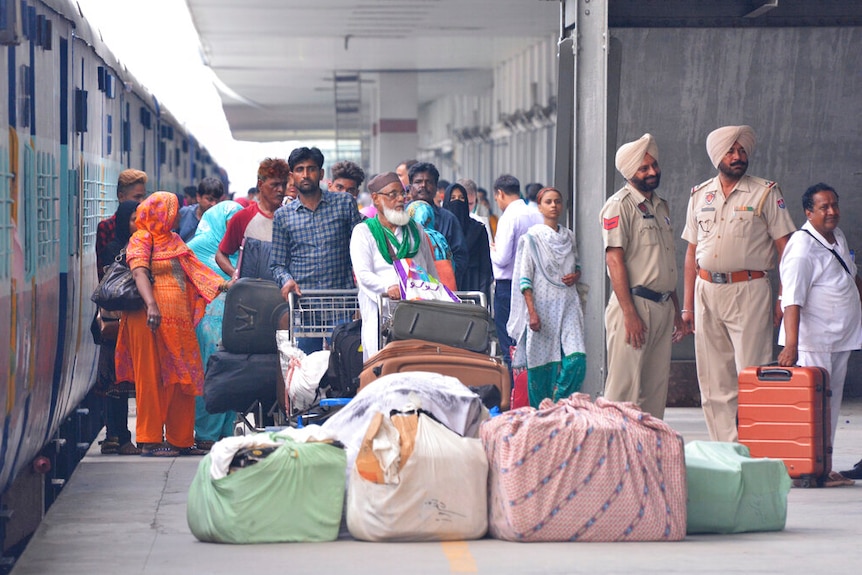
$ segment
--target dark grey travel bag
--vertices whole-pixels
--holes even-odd
[[[483,306],[470,303],[463,303],[436,301],[418,301],[412,300],[398,302],[393,312],[388,337],[389,341],[416,339],[442,344],[479,353],[489,353],[495,328],[488,310]]]

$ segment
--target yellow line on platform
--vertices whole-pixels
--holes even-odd
[[[468,543],[464,541],[441,542],[443,551],[450,563],[450,571],[454,573],[473,573],[478,572],[475,560],[470,552]]]

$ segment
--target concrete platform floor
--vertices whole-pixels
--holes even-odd
[[[793,489],[790,494],[787,526],[784,532],[690,536],[678,543],[621,543],[519,544],[488,539],[467,542],[390,544],[357,542],[347,536],[330,543],[253,545],[241,546],[200,543],[192,536],[186,522],[186,493],[201,458],[154,459],[101,455],[95,442],[16,564],[12,575],[178,574],[303,573],[398,574],[451,573],[525,574],[614,573],[841,573],[856,568],[862,558],[862,481],[851,487],[824,489]],[[862,456],[862,402],[844,403],[837,435],[833,468],[848,469]],[[708,439],[701,412],[698,408],[669,408],[666,420],[688,440]]]

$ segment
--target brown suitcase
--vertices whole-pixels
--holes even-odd
[[[747,446],[752,457],[769,457],[783,460],[791,477],[799,479],[803,486],[819,484],[831,469],[832,456],[829,377],[827,372],[819,367],[789,367],[762,366],[746,368],[739,373],[738,428],[738,442]]]
[[[508,372],[503,362],[490,356],[440,344],[435,344],[420,340],[403,340],[388,343],[377,355],[366,361],[360,376],[360,391],[371,382],[384,375],[412,371],[427,371],[457,378],[466,386],[471,387],[486,385],[494,385],[499,388],[501,399],[500,410],[508,410],[510,397],[510,382]]]

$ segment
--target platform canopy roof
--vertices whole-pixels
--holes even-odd
[[[360,72],[360,78],[369,83],[377,72],[417,71],[420,105],[447,93],[477,93],[490,86],[494,65],[540,40],[559,34],[561,5],[558,0],[230,0],[187,0],[204,48],[205,57],[222,84],[224,107],[234,138],[257,141],[330,138],[335,134],[335,76]],[[853,0],[609,0],[609,26],[615,27],[825,26],[862,25],[862,2]],[[574,9],[575,0],[568,0],[568,9]]]

